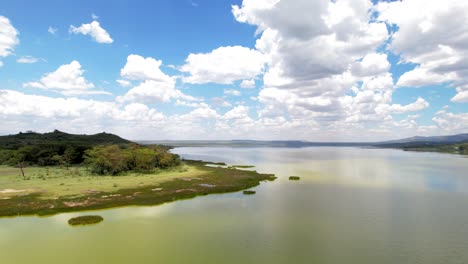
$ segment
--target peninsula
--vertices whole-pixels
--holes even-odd
[[[43,134],[30,132],[0,137],[0,201],[0,216],[35,215],[49,215],[58,213],[133,205],[155,205],[176,200],[215,193],[235,192],[251,188],[263,181],[275,179],[274,175],[258,173],[252,170],[243,170],[233,166],[229,167],[202,161],[182,160],[176,155],[169,152],[170,147],[158,145],[141,145],[121,138],[113,134],[103,133],[92,135],[73,135],[58,131]]]

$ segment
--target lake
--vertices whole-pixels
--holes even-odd
[[[273,182],[266,182],[255,188],[256,194],[247,196],[241,192],[206,196],[155,206],[119,208],[92,212],[103,216],[105,221],[97,225],[71,228],[67,223],[68,218],[91,213],[89,212],[62,214],[49,217],[30,217],[0,218],[0,263],[69,263],[329,263],[373,263],[426,263],[468,263],[468,161],[467,157],[445,154],[409,152],[398,150],[325,147],[297,148],[258,148],[198,147],[194,148],[177,148],[172,151],[186,158],[228,163],[232,165],[254,165],[256,171],[275,174],[279,178]],[[288,176],[301,176],[301,181],[289,181]]]

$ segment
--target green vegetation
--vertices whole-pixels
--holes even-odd
[[[252,171],[206,166],[207,162],[197,161],[183,161],[181,165],[165,169],[156,169],[151,173],[143,174],[129,171],[117,176],[105,176],[94,175],[83,167],[74,167],[69,169],[56,167],[38,167],[25,169],[26,174],[31,174],[31,180],[23,180],[18,169],[0,165],[0,216],[32,215],[48,215],[58,213],[107,208],[130,205],[155,205],[176,200],[191,198],[201,195],[216,193],[236,192],[257,186],[261,181],[273,180],[274,176],[270,174],[262,174]]]
[[[458,144],[432,144],[434,145],[429,144],[423,145],[425,144],[417,145],[399,147],[406,151],[416,151],[437,152],[446,153],[457,154],[468,155],[468,143],[460,143]]]
[[[150,172],[155,169],[162,168],[168,168],[180,164],[179,156],[169,153],[169,147],[154,145],[144,146],[136,144],[121,138],[115,135],[104,133],[93,135],[74,135],[61,132],[57,130],[51,133],[40,134],[33,132],[21,133],[16,135],[4,136],[0,137],[0,165],[6,165],[15,166],[20,169],[23,179],[28,180],[30,175],[24,173],[25,167],[32,166],[60,166],[68,168],[74,165],[84,164],[89,167],[92,172],[101,175],[117,175],[127,171],[144,172]]]
[[[290,175],[289,180],[293,180],[296,181],[300,180],[300,177],[298,176],[291,176]]]
[[[84,159],[83,155],[86,151],[94,146],[114,144],[122,145],[132,143],[113,134],[103,133],[92,135],[75,135],[69,134],[55,130],[54,132],[41,134],[33,132],[21,133],[14,135],[4,136],[0,136],[0,164],[22,167],[30,165],[47,166],[55,165],[68,166],[82,163]]]
[[[41,199],[56,199],[60,197],[73,195],[77,196],[80,195],[84,196],[93,192],[114,192],[121,189],[159,185],[164,182],[179,178],[185,178],[189,179],[201,175],[204,171],[199,170],[195,167],[182,164],[178,166],[164,169],[155,169],[151,172],[145,173],[134,172],[130,171],[119,174],[119,176],[105,175],[98,175],[93,173],[84,166],[75,166],[68,168],[55,166],[51,167],[28,167],[24,169],[26,175],[28,175],[28,180],[23,180],[21,173],[17,168],[5,166],[0,166],[0,199],[13,196],[11,194],[22,195],[36,193],[40,193]],[[15,190],[15,192],[9,191],[3,190]]]
[[[89,216],[83,216],[72,218],[68,221],[69,224],[73,226],[82,225],[87,225],[96,224],[101,222],[104,220],[103,217],[96,215],[91,215]]]
[[[167,151],[167,149],[155,145],[149,146],[142,146],[135,144],[123,147],[117,145],[97,146],[85,151],[84,162],[87,166],[90,166],[92,172],[101,175],[116,175],[120,173],[128,171],[145,172],[150,172],[156,168],[166,168],[176,166],[180,164],[180,160],[178,155],[172,154]]]
[[[226,163],[208,163],[200,161],[181,161],[178,155],[171,154],[168,147],[157,145],[149,145],[145,146],[130,142],[115,135],[103,133],[89,136],[83,135],[73,135],[57,131],[41,134],[32,132],[0,137],[0,216],[10,216],[30,214],[45,215],[65,212],[106,208],[129,205],[151,205],[213,193],[235,192],[257,186],[260,181],[276,179],[273,175],[260,174],[255,171],[240,170],[235,167],[225,168]],[[252,166],[236,166],[241,169]],[[206,166],[216,164],[221,166]],[[84,217],[85,221],[91,220]]]
[[[248,190],[244,190],[243,193],[245,195],[252,195],[256,193],[256,191]]]
[[[243,169],[249,168],[253,168],[256,166],[248,165],[234,165],[231,167],[236,168],[245,168]]]

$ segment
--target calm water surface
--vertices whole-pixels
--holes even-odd
[[[186,263],[373,263],[412,263],[468,263],[468,159],[461,156],[430,153],[419,153],[389,150],[348,148],[176,148],[175,152],[187,158],[226,162],[230,164],[255,165],[255,170],[276,174],[279,178],[273,182],[263,183],[255,188],[257,195],[245,196],[240,193],[213,195],[151,207],[127,207],[96,212],[105,218],[103,223],[92,226],[73,228],[66,223],[70,217],[89,213],[62,214],[50,217],[32,217],[0,218],[0,263]],[[301,181],[287,181],[290,175],[301,176]]]

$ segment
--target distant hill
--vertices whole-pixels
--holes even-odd
[[[114,134],[104,133],[100,133],[92,135],[84,135],[70,134],[56,130],[55,131],[41,134],[42,133],[31,132],[19,133],[14,135],[0,136],[0,149],[17,149],[23,146],[56,144],[77,145],[84,145],[91,146],[107,144],[123,144],[131,142]]]
[[[140,141],[137,143],[146,144],[157,144],[166,145],[174,147],[256,147],[291,148],[314,147],[366,147],[389,148],[416,148],[436,147],[444,145],[450,145],[468,143],[468,133],[464,134],[450,135],[444,136],[424,137],[418,136],[396,140],[377,142],[316,142],[302,141],[280,140],[275,141],[249,140],[160,140],[153,141],[149,140],[145,141]]]
[[[419,136],[401,139],[374,143],[373,146],[384,147],[394,147],[401,148],[408,147],[425,146],[429,146],[448,145],[453,144],[468,143],[468,132],[463,134],[449,135],[443,136],[423,137]]]
[[[319,142],[297,141],[280,140],[272,141],[250,140],[157,140],[155,141],[148,140],[144,141],[138,141],[138,143],[145,144],[154,144],[165,145],[175,147],[253,147],[258,148],[262,147],[281,148],[288,148],[317,147],[334,146],[338,147],[363,146],[369,146],[373,143],[345,142]]]

